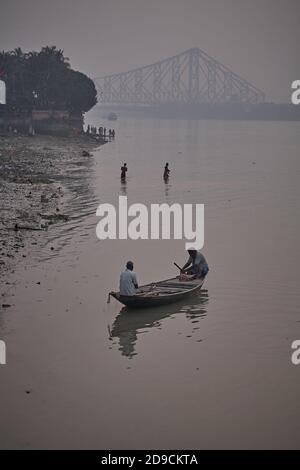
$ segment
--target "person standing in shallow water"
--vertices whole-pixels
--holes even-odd
[[[126,179],[126,173],[128,169],[127,168],[127,163],[123,163],[125,164],[121,167],[121,179],[124,180]]]
[[[169,177],[169,172],[170,174],[169,165],[170,164],[166,163],[164,168],[164,172],[163,177],[166,181]]]

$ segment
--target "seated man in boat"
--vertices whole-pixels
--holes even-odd
[[[206,260],[203,254],[195,249],[190,249],[189,251],[188,249],[189,257],[189,258],[187,262],[183,267],[181,271],[182,274],[185,274],[191,276],[190,279],[197,279],[202,278],[206,276],[209,270],[209,268]]]
[[[129,296],[134,295],[138,286],[136,275],[133,270],[133,263],[132,261],[128,261],[126,265],[126,270],[121,273],[120,278],[120,285],[119,292],[120,290],[120,295]]]

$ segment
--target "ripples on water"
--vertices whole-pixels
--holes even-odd
[[[199,328],[196,326],[202,318],[206,316],[207,312],[207,305],[209,298],[207,291],[203,289],[200,293],[191,297],[190,303],[184,303],[180,302],[172,304],[168,306],[144,309],[131,310],[124,307],[122,308],[114,321],[112,327],[108,327],[109,337],[115,347],[118,342],[119,349],[122,355],[131,358],[136,355],[137,343],[139,335],[150,332],[152,328],[157,329],[168,328],[167,320],[174,319],[176,315],[184,314],[184,316],[192,325],[190,338],[197,331],[197,335],[192,340],[201,342]],[[183,334],[179,330],[176,334]],[[113,340],[117,338],[117,343]]]
[[[45,284],[54,290],[43,297],[46,314],[39,308],[37,313],[33,293],[22,292],[28,309],[35,315],[35,330],[49,358],[50,379],[42,392],[56,412],[48,416],[47,429],[51,429],[54,444],[109,448],[218,448],[288,447],[299,445],[299,370],[290,363],[291,341],[300,337],[298,271],[299,261],[300,161],[299,157],[300,135],[298,123],[238,122],[121,119],[116,122],[116,140],[93,152],[91,159],[59,161],[59,179],[63,179],[68,197],[64,209],[70,220],[49,229],[47,245],[39,257],[47,261]],[[106,305],[108,291],[117,289],[120,272],[128,259],[133,259],[140,285],[177,275],[172,262],[183,264],[186,259],[184,243],[180,241],[98,241],[95,234],[97,205],[104,202],[116,204],[120,194],[128,196],[129,203],[205,203],[205,238],[204,253],[210,266],[204,290],[198,296],[171,306],[129,312],[116,302]],[[36,413],[36,424],[45,409],[27,407],[27,419],[19,420],[18,406],[11,410],[20,427]],[[43,370],[44,360],[32,354],[25,366],[30,370]],[[27,347],[32,337],[30,322],[25,321],[19,339]],[[120,168],[125,161],[129,165],[126,185],[120,182]],[[162,173],[167,161],[171,171],[168,183],[163,182]],[[67,419],[58,420],[57,415],[65,416],[66,409],[75,434],[66,427]],[[45,447],[42,434],[35,429],[34,441]],[[101,126],[101,120],[95,115],[90,124]],[[19,318],[24,318],[22,297]],[[37,381],[37,395],[43,385]]]
[[[299,225],[296,218],[299,208],[299,159],[296,159],[298,136],[296,123],[217,122],[119,119],[116,124],[116,140],[94,151],[91,159],[60,161],[59,177],[63,180],[69,195],[65,210],[70,218],[68,224],[60,224],[51,230],[49,243],[56,243],[59,249],[51,254],[47,249],[43,255],[48,258],[55,257],[62,246],[68,248],[62,256],[79,255],[83,252],[90,260],[95,255],[104,266],[111,263],[116,264],[115,279],[109,279],[113,288],[118,282],[118,273],[122,268],[127,256],[135,258],[139,275],[150,280],[150,276],[163,277],[169,274],[173,258],[184,260],[184,246],[170,241],[166,249],[166,244],[158,245],[135,253],[133,242],[117,243],[113,246],[97,241],[95,234],[97,219],[95,215],[97,207],[101,202],[110,202],[116,205],[119,195],[127,195],[129,203],[140,202],[147,204],[160,202],[205,203],[205,242],[204,251],[212,268],[206,284],[215,302],[215,307],[225,311],[248,311],[261,303],[268,303],[270,308],[277,311],[279,291],[286,297],[286,286],[293,285],[293,249],[299,253],[296,234]],[[120,180],[120,167],[126,161],[128,165],[128,177],[125,183]],[[166,183],[162,177],[163,167],[167,160],[170,166],[170,178]],[[160,275],[154,272],[153,264],[157,264],[160,257],[164,264]],[[276,256],[286,275],[276,268]],[[286,244],[290,249],[283,254],[282,248]],[[94,116],[95,126],[99,124],[98,118]],[[292,295],[284,301],[292,303]],[[103,290],[103,300],[106,294]]]

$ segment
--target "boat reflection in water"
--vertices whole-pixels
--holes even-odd
[[[153,328],[161,329],[162,321],[174,315],[184,314],[186,318],[193,324],[193,330],[200,329],[197,325],[201,319],[207,315],[207,305],[209,300],[208,291],[203,289],[184,301],[158,307],[142,309],[130,309],[123,307],[117,316],[109,332],[110,336],[110,340],[118,339],[119,349],[122,355],[131,358],[137,354],[136,349],[136,345],[139,334],[148,332]]]

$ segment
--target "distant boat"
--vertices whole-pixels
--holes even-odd
[[[160,305],[172,303],[180,300],[200,290],[204,282],[204,278],[196,279],[188,281],[180,281],[176,278],[169,279],[145,285],[138,288],[136,294],[129,296],[120,295],[120,293],[111,291],[109,294],[120,302],[128,307],[134,308],[159,306]]]
[[[106,116],[105,116],[107,120],[113,121],[117,120],[117,114],[113,112],[110,113]]]

